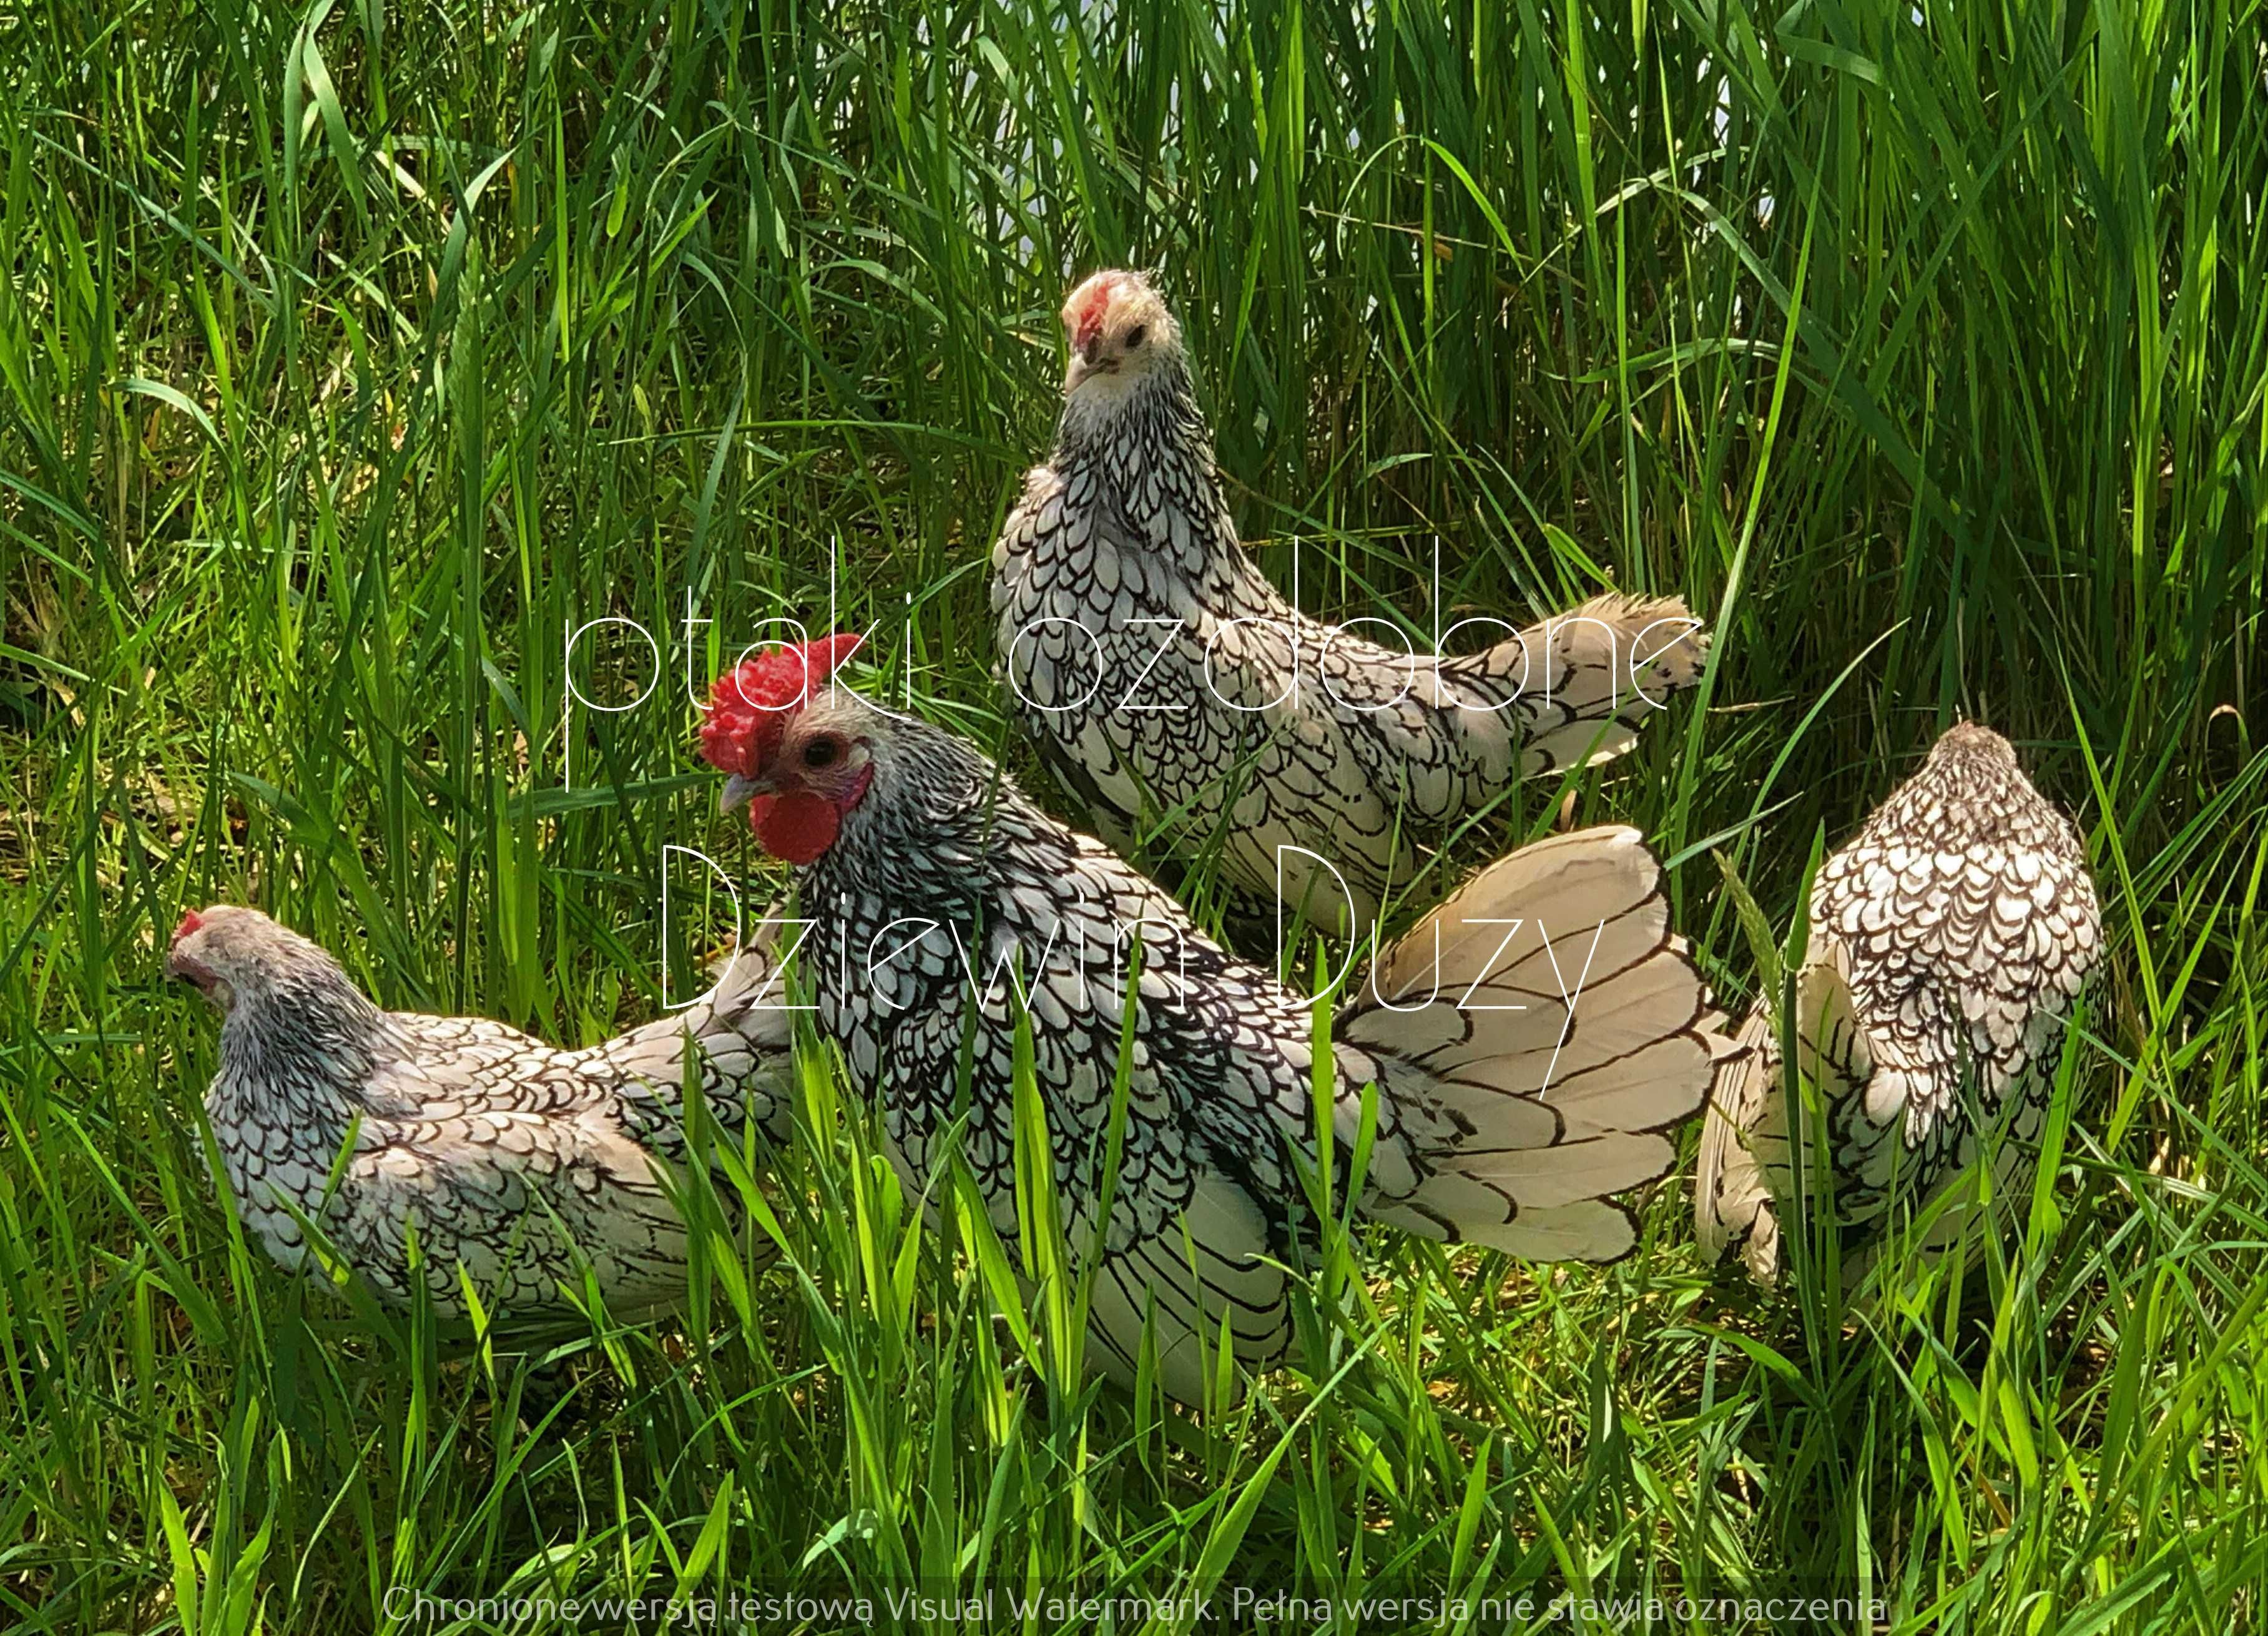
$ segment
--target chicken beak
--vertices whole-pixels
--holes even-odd
[[[213,971],[196,961],[175,950],[169,952],[164,966],[166,976],[170,979],[186,983],[210,995],[213,994],[216,979]]]
[[[719,813],[730,813],[746,805],[757,795],[768,792],[771,787],[769,780],[733,773],[728,779],[720,794]]]
[[[1067,394],[1103,366],[1102,335],[1099,330],[1089,332],[1083,344],[1074,340],[1066,370],[1064,390]]]

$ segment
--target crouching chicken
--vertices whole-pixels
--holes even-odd
[[[1984,1201],[2021,1202],[2051,1107],[2073,1006],[2102,952],[2100,911],[2083,845],[2070,820],[2032,785],[2005,738],[1966,722],[1946,732],[1918,770],[1818,872],[1809,901],[1809,944],[1793,991],[1800,1071],[1819,1091],[1824,1147],[1792,1116],[1778,1023],[1767,999],[1757,1003],[1741,1035],[1755,1049],[1727,1069],[1711,1096],[1696,1186],[1696,1232],[1712,1259],[1736,1247],[1756,1280],[1776,1283],[1788,1260],[1780,1212],[1793,1206],[1807,1156],[1822,1151],[1827,1163],[1807,1176],[1809,1198],[1831,1217],[1845,1286],[1856,1290],[1896,1229],[1926,1217],[1915,1245],[1926,1255],[1974,1248],[1992,1222]]]
[[[768,951],[742,950],[701,1003],[585,1050],[559,1050],[491,1020],[385,1012],[358,991],[328,950],[251,908],[221,905],[187,914],[173,938],[166,972],[197,987],[223,1013],[219,1067],[204,1101],[228,1183],[247,1231],[286,1270],[302,1267],[313,1253],[301,1221],[310,1221],[382,1300],[401,1305],[421,1280],[443,1317],[467,1316],[460,1269],[490,1312],[521,1318],[565,1314],[587,1268],[611,1310],[630,1315],[671,1307],[684,1286],[687,1232],[656,1161],[685,1161],[682,1095],[695,1083],[723,1142],[738,1145],[748,1122],[782,1140],[792,1124],[791,1034]],[[423,1261],[413,1270],[409,1244],[413,1229]]]
[[[842,635],[763,654],[717,680],[700,744],[767,851],[799,866],[799,964],[821,1034],[838,1043],[858,1089],[874,1102],[901,1175],[917,1190],[957,1151],[1012,1254],[1017,1242],[1014,1065],[1019,1010],[1026,1012],[1067,1244],[1076,1258],[1100,1242],[1087,1357],[1122,1382],[1134,1377],[1147,1345],[1165,1390],[1191,1404],[1205,1397],[1209,1352],[1222,1338],[1254,1368],[1278,1358],[1291,1332],[1285,1271],[1309,1231],[1301,1171],[1316,1155],[1311,1003],[1203,935],[1170,897],[1102,845],[1051,820],[964,739],[874,705],[832,680],[858,639]],[[1360,1205],[1368,1217],[1435,1239],[1482,1244],[1538,1260],[1612,1261],[1634,1247],[1635,1223],[1613,1196],[1656,1180],[1675,1161],[1675,1128],[1699,1109],[1728,1040],[1668,914],[1659,864],[1632,829],[1607,828],[1555,836],[1484,870],[1373,967],[1336,1009],[1328,1082],[1338,1175],[1350,1175],[1366,1097],[1374,1097],[1375,1137]],[[1130,1005],[1131,1068],[1116,1187],[1098,1240],[1116,1076]]]

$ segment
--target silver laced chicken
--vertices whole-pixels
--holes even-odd
[[[1906,1220],[1928,1215],[1918,1247],[1930,1254],[1964,1242],[1976,1230],[1982,1157],[1990,1146],[1996,1189],[2003,1197],[2037,1149],[2073,1004],[2102,954],[2101,917],[2082,844],[2070,822],[2034,789],[2006,740],[1985,727],[1964,723],[1942,735],[1924,764],[1818,872],[1810,903],[1811,942],[1794,984],[1801,1071],[1819,1088],[1831,1175],[1807,1174],[1814,1199],[1830,1198],[1845,1283],[1855,1289],[1877,1258],[1887,1234]],[[1705,1124],[1696,1191],[1696,1228],[1711,1259],[1737,1249],[1758,1281],[1775,1282],[1791,1259],[1781,1220],[1796,1183],[1779,1029],[1768,1003],[1759,1001],[1740,1035],[1749,1050],[1719,1076]]]
[[[791,1022],[768,951],[744,950],[700,1003],[585,1050],[558,1050],[498,1021],[385,1012],[357,990],[328,950],[253,909],[222,904],[184,916],[166,958],[169,975],[195,985],[223,1013],[218,1069],[204,1101],[231,1190],[249,1234],[287,1271],[305,1266],[313,1253],[300,1219],[309,1220],[382,1301],[401,1305],[421,1280],[441,1316],[467,1316],[461,1271],[490,1311],[516,1318],[564,1315],[588,1269],[610,1309],[629,1316],[669,1308],[682,1295],[687,1233],[656,1160],[682,1166],[687,1157],[682,1102],[688,1060],[720,1142],[738,1145],[749,1121],[779,1141],[792,1128]],[[423,1266],[413,1271],[409,1243],[414,1227]]]
[[[797,943],[819,1033],[839,1045],[855,1087],[877,1105],[891,1154],[917,1195],[935,1198],[949,1152],[965,1160],[1005,1244],[1019,1243],[1013,1070],[1018,1015],[1026,1015],[1069,1249],[1083,1269],[1101,1233],[1087,1358],[1122,1382],[1137,1377],[1146,1345],[1164,1389],[1186,1403],[1204,1400],[1221,1338],[1253,1369],[1278,1358],[1292,1331],[1286,1272],[1311,1231],[1300,1169],[1317,1157],[1311,1002],[1204,937],[1171,897],[1102,845],[1047,816],[971,743],[829,683],[857,639],[842,636],[754,659],[717,680],[700,744],[766,851],[799,866]],[[1728,1040],[1670,919],[1659,864],[1632,829],[1597,829],[1548,838],[1484,869],[1338,998],[1329,1043],[1329,1122],[1341,1176],[1350,1172],[1366,1095],[1374,1096],[1376,1139],[1359,1206],[1371,1218],[1432,1239],[1483,1244],[1538,1260],[1612,1261],[1635,1246],[1633,1220],[1614,1197],[1660,1177],[1675,1161],[1676,1128],[1697,1110]],[[1115,1079],[1130,1002],[1133,1033],[1121,1167],[1107,1220],[1101,1212]],[[1128,949],[1139,938],[1139,982],[1128,984]]]
[[[1447,648],[1464,624],[1501,633],[1496,645],[1438,661],[1372,640],[1385,621],[1336,626],[1309,618],[1277,590],[1244,549],[1229,513],[1175,318],[1141,274],[1099,272],[1072,292],[1062,313],[1071,353],[1053,452],[1030,473],[993,552],[991,593],[1001,668],[1017,715],[1050,767],[1121,851],[1155,828],[1182,854],[1217,849],[1224,878],[1248,898],[1296,906],[1318,927],[1361,929],[1455,828],[1520,780],[1621,755],[1646,719],[1700,677],[1706,642],[1682,601],[1603,595],[1521,631],[1493,619],[1468,619],[1441,635]]]

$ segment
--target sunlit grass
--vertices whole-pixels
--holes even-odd
[[[115,7],[62,0],[0,23],[0,1607],[11,1629],[356,1630],[387,1624],[393,1587],[449,1595],[1181,1595],[1859,1594],[1911,1630],[2245,1628],[2268,1581],[2264,1400],[2268,814],[2260,606],[2268,583],[2268,91],[2258,4],[1551,8],[949,7]],[[1381,1237],[1320,1251],[1292,1368],[1206,1419],[1086,1382],[1059,1354],[1068,1289],[1003,1264],[961,1197],[902,1198],[865,1110],[809,1050],[803,1139],[760,1181],[778,1264],[711,1244],[696,1324],[599,1327],[552,1358],[450,1345],[421,1315],[379,1318],[277,1277],[218,1207],[198,1119],[214,1028],[156,959],[185,905],[254,900],[328,944],[389,1005],[475,1010],[580,1043],[688,992],[723,913],[663,932],[659,881],[674,844],[777,888],[688,756],[687,694],[777,616],[865,627],[896,695],[1029,766],[998,715],[983,584],[989,542],[1053,418],[1057,307],[1072,275],[1110,262],[1156,265],[1184,318],[1246,535],[1312,610],[1397,614],[1425,633],[1463,614],[1537,615],[1612,584],[1685,595],[1718,630],[1706,698],[1576,792],[1585,819],[1629,818],[1674,857],[1681,917],[1730,1004],[1757,970],[1712,853],[1723,853],[1783,934],[1816,836],[1837,842],[1956,715],[1999,726],[2088,836],[2112,951],[2072,1056],[2062,1154],[1996,1254],[1864,1320],[1746,1295],[1697,1263],[1682,1189],[1649,1201],[1639,1253],[1608,1271],[1535,1269]],[[569,704],[566,634],[601,616],[637,622],[659,646],[652,694],[619,714]],[[575,688],[600,704],[637,699],[653,661],[618,624],[576,645]],[[1524,791],[1476,851],[1551,822]],[[764,1627],[848,1626],[812,1603]],[[697,904],[701,872],[680,856],[672,902]]]

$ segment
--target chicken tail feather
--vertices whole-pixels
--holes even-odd
[[[1676,695],[1698,684],[1708,652],[1708,637],[1683,600],[1608,595],[1594,598],[1520,632],[1496,648],[1461,663],[1485,672],[1473,679],[1484,688],[1516,684],[1516,709],[1526,723],[1521,747],[1524,775],[1531,777],[1615,759],[1630,749],[1642,724]],[[1448,672],[1454,683],[1460,661],[1449,661]]]
[[[788,1063],[792,1040],[792,1015],[774,924],[715,966],[711,990],[695,1003],[592,1049],[591,1054],[626,1080],[634,1100],[652,1104],[652,1138],[661,1146],[682,1146],[682,1102],[687,1042],[695,1047],[703,1096],[718,1126],[734,1136],[749,1118],[775,1143],[785,1142],[792,1133],[793,1092]]]
[[[1676,1162],[1675,1128],[1700,1109],[1719,1065],[1737,1052],[1682,940],[1671,929],[1660,865],[1636,830],[1616,826],[1554,836],[1510,855],[1476,876],[1376,962],[1365,999],[1340,1017],[1341,1040],[1373,1056],[1394,1101],[1394,1136],[1372,1163],[1370,1213],[1412,1232],[1454,1242],[1474,1242],[1538,1260],[1612,1261],[1635,1247],[1635,1223],[1613,1196],[1660,1178]]]

